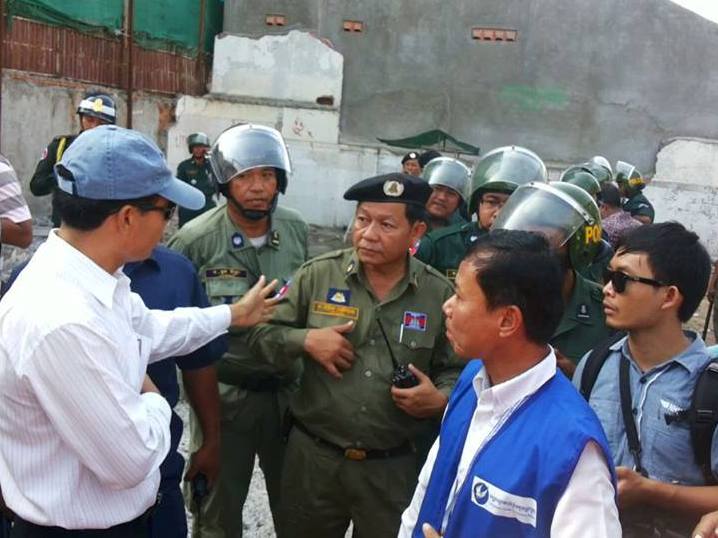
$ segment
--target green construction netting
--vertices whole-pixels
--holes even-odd
[[[461,141],[441,130],[431,130],[407,138],[397,139],[386,139],[378,138],[379,141],[392,146],[413,149],[434,149],[456,153],[461,153],[473,155],[479,155],[480,147]]]
[[[199,0],[135,0],[134,31],[136,42],[143,47],[184,52],[197,52],[199,37],[199,18],[200,4]],[[58,26],[70,27],[84,33],[119,35],[123,27],[124,0],[6,0],[9,17],[18,16]],[[214,36],[222,30],[223,0],[206,0],[205,19],[205,42],[202,47],[206,51],[212,51]]]

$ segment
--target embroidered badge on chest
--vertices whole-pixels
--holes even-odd
[[[244,239],[242,235],[240,233],[236,233],[232,235],[231,240],[232,245],[234,248],[238,248],[242,247],[244,243]]]
[[[426,331],[428,319],[428,315],[425,313],[409,311],[404,312],[402,327],[406,329],[421,331],[423,332]]]
[[[350,304],[351,293],[352,292],[348,289],[329,288],[327,295],[326,301],[332,304],[345,305]]]
[[[578,305],[576,317],[580,319],[590,319],[590,313],[588,307],[585,303],[581,303],[583,304]]]

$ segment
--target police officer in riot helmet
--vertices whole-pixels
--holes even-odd
[[[197,132],[189,135],[187,139],[187,146],[191,157],[181,162],[177,169],[177,177],[201,190],[205,196],[206,201],[204,207],[197,211],[180,208],[179,213],[179,226],[181,227],[187,222],[216,205],[214,200],[215,186],[211,176],[211,170],[207,156],[210,146],[210,139],[205,133]]]
[[[438,157],[428,163],[422,172],[422,177],[427,180],[432,189],[432,193],[427,203],[426,208],[429,218],[429,226],[432,230],[455,224],[464,224],[468,219],[466,208],[470,178],[470,169],[457,159],[446,157]]]
[[[579,187],[565,182],[533,183],[519,187],[509,200],[495,221],[492,229],[507,229],[539,232],[546,236],[561,260],[564,272],[563,296],[565,307],[564,314],[550,342],[556,350],[560,368],[570,377],[576,365],[583,355],[608,336],[602,304],[602,287],[581,275],[581,270],[590,265],[601,245],[601,225],[599,209],[591,196]]]
[[[54,173],[54,165],[59,161],[66,150],[73,142],[79,134],[69,134],[55,137],[43,151],[41,158],[30,181],[30,190],[34,196],[43,196],[51,194],[57,185]],[[76,111],[80,121],[80,133],[91,129],[100,125],[116,123],[116,108],[114,100],[107,94],[100,92],[87,92],[79,104]],[[53,210],[52,215],[53,225],[57,227],[60,223],[59,215]]]
[[[616,170],[615,179],[624,198],[623,209],[631,214],[633,218],[645,224],[649,224],[653,222],[655,217],[655,211],[651,203],[642,192],[646,185],[645,179],[635,166],[629,163],[619,160],[616,164]]]

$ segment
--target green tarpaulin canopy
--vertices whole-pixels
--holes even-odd
[[[472,155],[479,155],[480,148],[457,139],[441,130],[437,129],[418,134],[407,138],[390,140],[378,138],[378,140],[388,145],[398,147],[410,149],[433,149],[446,151],[454,153],[460,153]]]

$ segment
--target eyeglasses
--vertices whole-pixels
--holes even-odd
[[[487,199],[482,198],[480,202],[481,205],[484,205],[491,209],[496,208],[501,208],[505,205],[506,201],[507,200],[499,200],[491,198]]]
[[[612,271],[608,269],[605,269],[603,275],[603,279],[605,283],[611,282],[613,288],[617,293],[621,293],[625,292],[626,286],[628,281],[643,283],[655,287],[662,287],[668,285],[664,283],[656,280],[643,277],[633,276],[627,274],[619,271]]]
[[[177,205],[171,202],[168,206],[137,206],[142,212],[157,211],[162,212],[165,220],[170,221],[175,212]]]

